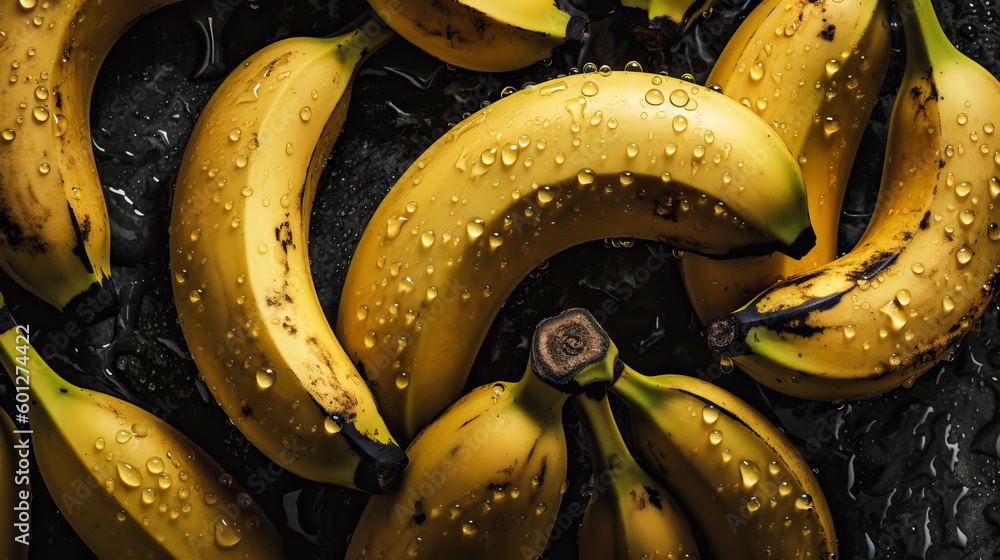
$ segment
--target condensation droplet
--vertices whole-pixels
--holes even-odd
[[[651,105],[657,106],[663,104],[665,100],[664,94],[661,90],[656,88],[652,88],[646,92],[645,97],[645,101]]]
[[[138,468],[127,463],[123,462],[119,462],[116,467],[119,478],[124,485],[133,488],[139,487],[142,483],[142,475]]]

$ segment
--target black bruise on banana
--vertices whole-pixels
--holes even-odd
[[[67,203],[67,205],[71,221],[77,241],[77,244],[73,247],[72,252],[82,263],[86,271],[91,274],[94,272],[93,266],[89,258],[86,253],[85,243],[89,238],[92,226],[89,216],[85,217],[83,224],[79,222],[71,204]]]

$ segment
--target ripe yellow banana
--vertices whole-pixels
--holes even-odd
[[[500,2],[493,0],[369,0],[369,4],[386,23],[401,36],[426,52],[448,63],[467,69],[486,72],[500,72],[520,69],[550,56],[552,49],[568,41],[580,41],[587,25],[587,17],[566,0],[521,0],[510,2]]]
[[[0,409],[0,464],[0,476],[4,477],[0,485],[0,524],[0,539],[3,539],[0,552],[6,560],[23,560],[27,558],[30,541],[31,517],[31,501],[29,471],[29,452],[23,444],[22,437],[30,438],[30,436],[18,436],[14,431],[22,429],[27,430],[29,426],[17,427],[5,410]]]
[[[184,336],[204,381],[235,425],[268,457],[301,477],[379,492],[386,490],[407,461],[404,452],[393,440],[364,381],[337,341],[318,300],[310,271],[307,244],[310,211],[322,167],[345,118],[354,71],[368,52],[385,42],[392,33],[372,19],[354,31],[335,38],[287,38],[254,54],[226,79],[204,109],[190,138],[178,178],[170,234],[171,266],[175,299]]]
[[[15,385],[30,387],[29,421],[32,432],[28,442],[49,492],[70,524],[93,552],[103,559],[134,558],[167,559],[284,559],[278,533],[259,506],[215,461],[188,438],[152,414],[118,398],[75,386],[61,379],[30,346],[30,330],[15,323],[6,306],[0,307],[0,360]]]
[[[571,310],[540,323],[535,332],[528,368],[519,382],[488,384],[471,391],[428,426],[407,449],[412,461],[404,472],[400,485],[390,493],[371,498],[355,530],[346,559],[446,558],[508,559],[540,557],[545,548],[561,503],[567,469],[567,451],[562,422],[562,409],[570,395],[592,385],[609,383],[614,379],[617,350],[590,314],[581,310]]]
[[[650,51],[660,50],[674,46],[688,29],[702,13],[712,8],[716,0],[619,0],[623,13],[629,21],[636,38]]]
[[[634,448],[647,471],[660,477],[664,484],[706,536],[712,558],[735,560],[782,559],[837,559],[837,544],[831,515],[822,492],[811,470],[795,448],[780,431],[758,412],[732,394],[712,384],[684,375],[643,376],[625,365],[623,373],[610,390],[625,401],[629,407]]]
[[[941,29],[929,0],[916,0],[912,14],[906,18],[907,64],[891,117],[884,169],[875,211],[862,238],[851,252],[834,262],[789,279],[765,291],[741,309],[708,324],[710,345],[727,355],[752,355],[756,367],[748,371],[760,382],[791,395],[820,399],[858,398],[883,392],[903,384],[908,385],[948,354],[973,325],[991,300],[1000,253],[1000,214],[994,206],[1000,190],[1000,150],[994,134],[995,123],[1000,123],[1000,84],[990,73],[952,47]]]
[[[720,85],[724,94],[746,105],[771,124],[800,162],[808,196],[810,219],[816,235],[816,246],[800,261],[777,253],[761,257],[720,261],[697,255],[685,255],[680,261],[686,289],[696,312],[703,323],[738,308],[778,280],[825,264],[837,258],[837,235],[842,202],[855,155],[885,75],[889,59],[888,0],[846,0],[839,2],[818,3],[807,0],[766,0],[755,9],[726,46],[707,80]],[[745,360],[736,360],[742,368]]]
[[[592,496],[584,515],[580,529],[579,556],[580,560],[668,560],[695,559],[699,557],[695,538],[684,514],[668,492],[639,467],[626,447],[614,419],[606,395],[597,400],[589,394],[573,397],[573,403],[587,426],[588,446],[594,470]]]
[[[812,243],[798,165],[772,129],[738,103],[701,86],[670,77],[635,72],[562,76],[506,97],[467,118],[426,150],[398,181],[376,211],[359,242],[346,279],[337,326],[339,338],[371,384],[391,429],[397,436],[412,438],[432,417],[458,397],[483,337],[505,298],[539,262],[570,246],[600,238],[628,236],[666,241],[682,249],[723,255],[790,245],[783,250],[801,255]]]
[[[0,57],[2,61],[4,86],[0,90],[0,215],[0,266],[10,277],[42,299],[62,310],[76,310],[85,316],[98,310],[97,299],[86,301],[87,295],[94,295],[110,281],[110,234],[107,210],[92,151],[89,124],[91,92],[103,59],[122,32],[141,16],[177,0],[108,0],[102,3],[85,0],[46,1],[32,0],[1,0],[0,7]]]

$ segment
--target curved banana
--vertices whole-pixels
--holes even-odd
[[[1000,123],[1000,83],[990,73],[952,47],[941,29],[929,0],[916,0],[914,14],[906,18],[907,64],[891,117],[884,169],[875,211],[862,238],[851,252],[836,261],[785,281],[765,291],[741,309],[708,324],[710,344],[725,355],[750,355],[755,366],[747,372],[778,391],[805,398],[836,399],[864,397],[910,383],[946,356],[972,326],[992,299],[1000,253],[1000,213],[995,207],[1000,189],[1000,150],[994,137],[994,123]]]
[[[644,376],[625,366],[622,374],[610,390],[625,401],[629,407],[634,448],[647,471],[658,476],[685,509],[693,523],[706,533],[711,557],[732,560],[785,559],[837,559],[837,545],[831,513],[813,473],[796,449],[779,430],[758,412],[737,397],[715,385],[684,375]]]
[[[592,496],[584,515],[580,529],[579,556],[580,560],[668,560],[695,559],[699,557],[695,538],[684,514],[668,492],[639,467],[627,449],[615,422],[606,395],[598,399],[586,394],[573,398],[573,403],[587,427],[588,446],[594,470]]]
[[[403,38],[440,60],[466,69],[485,72],[502,72],[520,69],[550,56],[552,49],[568,41],[580,41],[587,25],[587,17],[566,0],[522,0],[518,2],[500,2],[493,0],[367,0],[378,16]]]
[[[675,45],[690,27],[703,13],[712,8],[716,0],[618,0],[622,12],[629,22],[636,39],[651,51],[667,49]]]
[[[30,330],[15,323],[6,306],[0,307],[0,361],[16,386],[30,386],[30,451],[35,457],[47,489],[74,530],[96,555],[104,559],[144,558],[157,559],[284,559],[278,533],[258,504],[233,481],[213,459],[188,438],[152,414],[116,397],[74,386],[60,378],[30,346]]]
[[[0,533],[3,543],[0,547],[0,553],[6,560],[23,560],[27,559],[30,540],[31,501],[30,482],[28,471],[28,451],[21,451],[24,443],[15,431],[21,429],[28,429],[28,425],[18,428],[4,409],[0,408],[0,473],[3,479],[0,483],[0,503],[4,509],[0,513],[0,522],[2,526]]]
[[[4,87],[0,89],[0,215],[0,266],[11,278],[42,299],[61,310],[77,310],[84,316],[100,307],[96,294],[110,282],[110,235],[108,215],[90,141],[90,98],[101,63],[119,36],[141,16],[177,0],[108,0],[102,3],[85,0],[45,1],[29,0],[1,0],[0,5],[0,48]]]
[[[737,103],[706,88],[670,77],[633,72],[563,76],[505,97],[466,119],[427,149],[396,183],[374,214],[356,248],[345,283],[337,325],[338,337],[369,380],[391,428],[398,437],[410,437],[459,395],[481,341],[502,303],[517,285],[540,261],[576,244],[601,238],[627,236],[666,241],[682,249],[723,255],[790,245],[785,251],[802,253],[812,241],[798,166],[776,134],[765,123]]]
[[[423,430],[407,449],[411,460],[397,488],[387,494],[370,498],[348,548],[346,559],[458,558],[501,559],[541,557],[555,523],[564,490],[568,459],[562,421],[562,409],[569,396],[593,385],[611,383],[616,373],[617,350],[591,315],[584,310],[571,310],[540,323],[534,334],[528,368],[519,382],[488,384],[469,392]]]
[[[890,47],[888,24],[888,0],[850,0],[820,3],[807,1],[770,0],[758,5],[729,42],[708,77],[708,83],[719,83],[724,94],[746,105],[771,124],[801,164],[809,206],[810,220],[816,235],[816,246],[800,260],[778,254],[724,261],[691,254],[682,256],[681,267],[687,292],[703,325],[713,318],[738,308],[778,280],[825,264],[837,258],[837,234],[842,202],[856,152],[887,70]],[[749,368],[743,360],[737,359],[739,366]]]
[[[365,383],[335,337],[318,300],[310,271],[307,242],[310,211],[322,167],[345,119],[353,73],[366,54],[386,41],[392,34],[373,19],[351,33],[330,39],[292,38],[271,45],[253,55],[225,80],[202,112],[187,147],[177,182],[170,234],[171,266],[175,299],[184,336],[206,384],[236,426],[269,458],[304,478],[380,492],[387,488],[407,461],[404,452],[393,440]]]

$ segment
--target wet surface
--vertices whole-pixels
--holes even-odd
[[[523,373],[533,324],[570,306],[589,307],[612,335],[626,362],[644,373],[686,373],[716,382],[740,395],[781,426],[814,468],[835,516],[842,559],[992,558],[1000,540],[1000,494],[995,488],[1000,450],[1000,314],[994,304],[950,360],[927,373],[913,387],[865,401],[840,404],[808,402],[784,396],[757,385],[737,370],[726,375],[702,342],[701,327],[687,303],[671,248],[654,243],[609,240],[576,247],[545,262],[513,293],[498,316],[479,355],[469,387],[495,380],[515,380]],[[47,308],[4,279],[0,285],[18,320],[31,326],[35,347],[70,381],[124,397],[166,419],[210,453],[259,501],[281,532],[290,556],[340,558],[365,499],[364,494],[304,481],[265,459],[228,421],[198,378],[175,319],[168,273],[167,229],[172,187],[188,135],[199,112],[227,70],[265,43],[292,34],[331,34],[364,11],[361,1],[246,4],[234,1],[175,4],[139,22],[117,43],[99,77],[92,108],[94,147],[112,221],[114,280],[123,306],[120,315],[90,328],[64,324]],[[371,58],[357,79],[347,122],[324,173],[312,217],[310,250],[318,293],[332,321],[352,249],[384,193],[426,146],[482,103],[499,98],[503,87],[541,81],[589,61],[619,69],[634,59],[648,71],[689,72],[703,82],[715,57],[752,2],[720,2],[709,19],[700,19],[674,51],[649,55],[632,40],[620,19],[599,19],[583,45],[562,50],[548,63],[510,74],[488,75],[451,69],[397,39]],[[892,65],[857,159],[845,205],[840,248],[846,252],[859,237],[874,205],[889,112],[902,69],[902,31],[894,14]],[[960,48],[1000,76],[995,0],[937,4],[947,34]],[[87,558],[89,553],[57,511],[62,502],[49,496],[35,470],[31,558]],[[569,408],[570,479],[563,507],[588,500],[590,468],[579,423]],[[575,559],[578,519],[561,520],[546,559]],[[603,2],[587,2],[592,15],[606,13]],[[8,404],[13,389],[4,380],[0,394]]]

